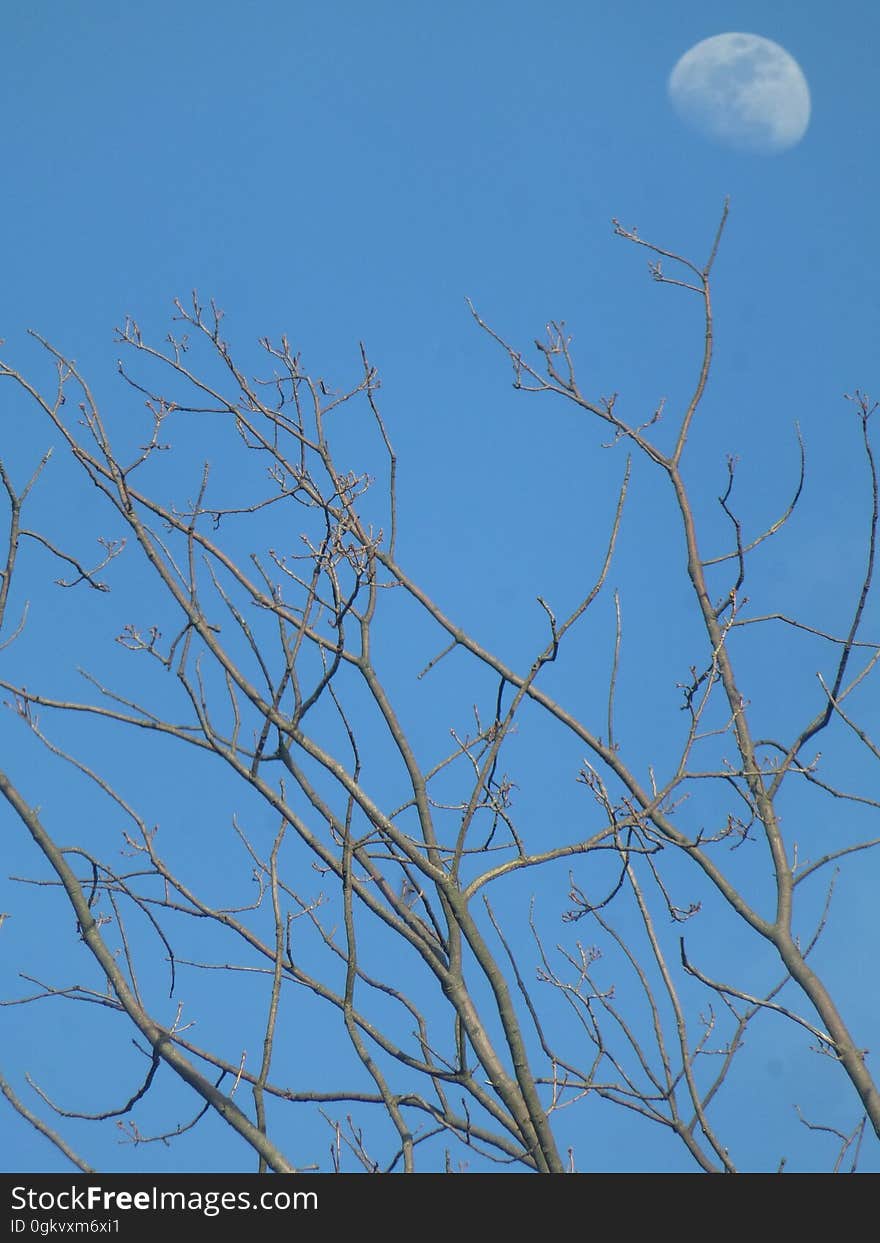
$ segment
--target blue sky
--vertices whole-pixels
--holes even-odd
[[[357,375],[361,339],[383,375],[382,409],[401,462],[401,562],[418,567],[443,605],[507,657],[525,664],[544,630],[534,596],[554,591],[564,612],[566,581],[593,570],[623,459],[600,450],[601,435],[561,404],[512,392],[507,359],[471,321],[465,298],[508,340],[527,347],[551,318],[567,321],[591,392],[618,392],[625,416],[643,422],[664,396],[672,409],[688,394],[700,348],[698,308],[648,280],[644,253],[612,235],[611,218],[702,262],[728,194],[732,208],[715,275],[718,362],[689,450],[695,494],[709,502],[723,490],[725,454],[739,456],[739,495],[754,534],[779,516],[797,479],[796,419],[808,446],[808,489],[795,535],[769,548],[756,568],[756,587],[817,625],[841,628],[849,617],[853,579],[864,562],[865,479],[846,391],[878,389],[878,94],[875,63],[880,13],[871,1],[752,3],[501,3],[215,3],[59,6],[6,0],[3,28],[3,271],[0,322],[6,358],[43,376],[46,368],[24,330],[33,327],[76,360],[109,411],[132,401],[115,377],[114,327],[129,313],[157,339],[168,329],[173,299],[196,289],[225,309],[227,337],[251,360],[257,338],[287,333],[313,369],[341,384]],[[812,122],[801,144],[775,157],[733,153],[684,128],[666,99],[666,81],[677,58],[700,39],[732,29],[777,40],[799,61],[812,91]],[[646,749],[677,712],[672,675],[652,654],[687,651],[684,589],[669,590],[657,546],[667,532],[656,481],[639,465],[633,518],[622,539],[623,570],[639,571],[640,593],[624,599],[627,639],[644,659],[622,670],[622,703]],[[37,611],[20,646],[3,653],[5,676],[52,691],[73,685],[73,667],[90,659],[94,601],[67,594],[63,616]],[[785,643],[742,657],[757,682],[771,680],[768,721],[781,728],[815,708],[817,651]],[[0,877],[0,908],[15,914],[2,931],[10,965],[41,925],[5,875],[35,867],[7,813],[1,813],[12,862]],[[0,1013],[12,1070],[51,1078],[48,1047],[23,1010]],[[32,800],[60,810],[67,788],[39,789],[39,751],[7,720],[8,769]],[[9,1169],[65,1169],[59,1156],[6,1112],[0,1112],[0,1148],[15,1143]],[[840,933],[829,933],[828,955],[849,953],[877,878],[866,862],[846,889]],[[2,453],[21,478],[45,446],[31,414],[9,409]],[[158,793],[128,752],[111,756],[158,818],[181,804],[179,772]],[[89,503],[59,490],[34,500],[46,522],[85,536]],[[842,979],[869,1037],[879,1015],[861,991],[858,960]],[[88,1136],[83,1148],[107,1169],[130,1158]],[[757,1165],[802,1139],[772,1136]],[[219,1137],[206,1162],[237,1168]],[[542,773],[522,796],[541,808]],[[879,717],[869,697],[860,704],[866,729]],[[3,996],[20,988],[12,971],[2,967]],[[20,1057],[21,1046],[42,1051],[36,1068]],[[107,1078],[128,1085],[125,1067],[112,1065]],[[645,1167],[668,1159],[648,1144]],[[724,528],[707,508],[710,539]],[[584,1169],[608,1158],[590,1151]],[[823,1160],[808,1148],[803,1168]]]

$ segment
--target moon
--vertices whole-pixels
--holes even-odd
[[[672,104],[684,121],[710,138],[737,150],[771,154],[782,152],[796,145],[803,138],[809,124],[811,108],[809,87],[799,64],[782,46],[768,39],[749,33],[725,33],[705,39],[681,56],[668,79],[668,91]]]

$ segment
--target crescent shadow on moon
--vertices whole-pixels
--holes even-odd
[[[703,40],[684,54],[675,65],[668,82],[668,91],[674,108],[686,122],[712,139],[739,150],[768,153],[777,153],[791,148],[803,138],[809,124],[811,108],[809,86],[797,61],[780,45],[764,37],[743,33],[726,33]]]

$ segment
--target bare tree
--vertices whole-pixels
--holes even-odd
[[[7,700],[47,753],[46,770],[0,776],[0,791],[47,866],[17,880],[20,893],[52,895],[45,971],[4,1002],[7,1018],[33,1006],[98,1007],[91,1066],[77,1068],[99,1110],[57,1100],[32,1076],[27,1105],[9,1067],[1,1088],[13,1108],[83,1170],[91,1166],[66,1140],[72,1118],[118,1127],[131,1144],[171,1140],[215,1114],[251,1148],[260,1169],[478,1169],[489,1163],[547,1173],[579,1168],[578,1137],[608,1119],[602,1101],[662,1130],[704,1171],[732,1171],[753,1161],[726,1137],[740,1074],[748,1082],[747,1034],[771,1022],[781,1041],[810,1045],[834,1069],[852,1124],[844,1129],[804,1115],[804,1125],[834,1133],[838,1166],[855,1166],[866,1130],[880,1136],[880,1100],[860,1040],[841,1011],[836,963],[813,969],[830,905],[837,864],[880,843],[863,829],[880,804],[854,787],[880,752],[851,708],[877,663],[880,645],[862,638],[876,551],[878,494],[868,397],[851,397],[862,446],[866,566],[840,635],[745,597],[753,554],[788,524],[803,493],[804,447],[779,519],[756,531],[736,507],[734,458],[716,511],[727,525],[726,546],[708,553],[701,533],[713,520],[687,476],[687,444],[704,396],[713,354],[712,274],[727,207],[706,263],[696,264],[615,223],[616,235],[647,251],[654,280],[703,306],[704,339],[692,397],[675,416],[661,405],[641,426],[622,417],[618,400],[584,393],[564,323],[551,323],[532,354],[522,352],[470,310],[512,364],[515,389],[560,398],[599,427],[621,482],[605,531],[580,544],[568,580],[538,598],[545,638],[518,666],[503,659],[433,597],[430,563],[415,572],[398,559],[397,461],[378,404],[379,376],[362,346],[358,379],[343,391],[309,373],[288,340],[264,341],[260,379],[237,362],[214,304],[176,303],[175,331],[155,346],[130,319],[119,332],[121,377],[138,399],[138,424],[105,414],[77,365],[40,336],[56,378],[42,387],[5,362],[0,372],[39,411],[75,472],[76,503],[104,505],[99,565],[68,547],[57,496],[37,530],[24,523],[49,453],[25,483],[0,465],[9,509],[0,605],[8,660],[26,637],[18,562],[32,551],[60,563],[66,602],[92,590],[105,611],[119,595],[138,604],[100,674],[85,668],[82,700],[5,675]],[[679,727],[652,759],[628,747],[615,717],[620,670],[640,658],[625,645],[622,619],[639,598],[639,583],[608,586],[635,462],[653,470],[668,491],[678,535],[658,554],[689,595],[692,661],[676,689]],[[750,646],[778,635],[823,646],[814,712],[787,736],[768,736],[762,722],[775,691],[750,674]],[[191,817],[171,831],[129,797],[118,763],[123,736],[155,781],[220,783],[235,801],[224,824]],[[532,744],[555,748],[568,768],[577,813],[522,809],[517,796]],[[565,661],[581,635],[609,653],[601,709],[583,702]],[[100,1068],[133,1037],[142,1068],[116,1102],[106,1103]],[[83,803],[43,812],[33,804],[64,764],[75,769]],[[326,1120],[326,1139],[304,1154],[297,1139],[303,1110]],[[817,737],[833,733],[844,783],[816,756]],[[121,655],[139,662],[125,687],[116,673]],[[833,833],[807,832],[835,807]],[[793,822],[783,825],[781,808],[793,787]],[[563,920],[546,895],[568,893]],[[310,1032],[328,1049],[299,1054]],[[802,859],[797,842],[821,843]],[[37,570],[21,570],[33,595]]]

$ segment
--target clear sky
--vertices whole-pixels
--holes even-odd
[[[465,298],[507,339],[527,348],[549,319],[565,319],[594,393],[618,392],[628,418],[643,422],[664,395],[673,405],[688,393],[701,343],[696,310],[649,281],[644,254],[612,234],[612,216],[662,245],[704,261],[727,194],[731,213],[716,270],[718,364],[690,449],[697,492],[713,498],[725,487],[725,454],[739,456],[742,506],[756,532],[779,516],[797,478],[796,419],[808,446],[808,492],[796,538],[767,555],[758,578],[814,624],[843,627],[864,555],[864,479],[854,419],[842,395],[858,386],[877,392],[880,96],[876,70],[880,12],[874,0],[744,2],[559,0],[554,6],[503,0],[435,4],[353,0],[61,5],[5,0],[2,28],[2,270],[0,328],[6,357],[26,369],[44,367],[24,331],[33,327],[77,361],[108,410],[131,399],[116,380],[113,329],[129,313],[159,339],[168,330],[173,298],[195,289],[225,309],[227,337],[251,357],[256,339],[287,333],[313,370],[343,382],[357,373],[361,339],[383,375],[382,409],[401,462],[401,561],[418,567],[446,608],[522,665],[544,630],[534,596],[556,590],[605,523],[623,460],[600,451],[599,436],[559,403],[511,392],[509,363],[470,319]],[[686,128],[668,101],[665,84],[678,58],[697,41],[725,31],[750,31],[781,43],[801,65],[812,95],[812,122],[799,145],[776,156],[734,153]],[[644,489],[621,550],[626,564],[644,569],[643,596],[628,598],[627,633],[644,656],[678,641],[677,603],[654,572],[652,486],[644,470]],[[89,657],[88,603],[68,593],[63,618],[37,615],[21,647],[2,654],[6,676],[69,689],[75,664]],[[3,846],[0,909],[14,913],[0,934],[2,996],[20,995],[15,958],[39,927],[7,874],[36,868],[9,813],[0,810]],[[4,1072],[52,1078],[35,1020],[17,1009],[0,1012]],[[59,1155],[0,1107],[0,1163],[11,1169],[67,1169]],[[9,770],[32,800],[51,807],[62,796],[27,776],[37,754],[14,719],[2,725]],[[845,956],[877,879],[866,862],[846,892],[843,930],[827,951]],[[1,451],[22,478],[41,439],[17,414]],[[97,1164],[120,1169],[141,1156],[86,1140],[83,1147]],[[41,514],[76,530],[77,502],[46,494]],[[863,999],[857,965],[847,984],[872,1043],[879,1007]],[[803,659],[803,712],[816,708],[813,652]],[[757,1165],[801,1142],[796,1132],[758,1149]],[[230,1149],[208,1149],[204,1167],[237,1168]],[[610,1159],[580,1136],[586,1169]],[[60,627],[66,639],[40,658],[40,645]],[[774,677],[779,666],[755,657],[755,676]],[[824,1165],[823,1148],[802,1156],[802,1168]],[[627,693],[635,717],[641,689],[634,676]],[[151,1149],[140,1168],[175,1158]],[[107,1068],[117,1096],[131,1080]],[[862,719],[868,729],[880,714],[867,700]],[[670,1158],[646,1146],[645,1165]],[[73,1021],[55,1002],[52,1019]]]

